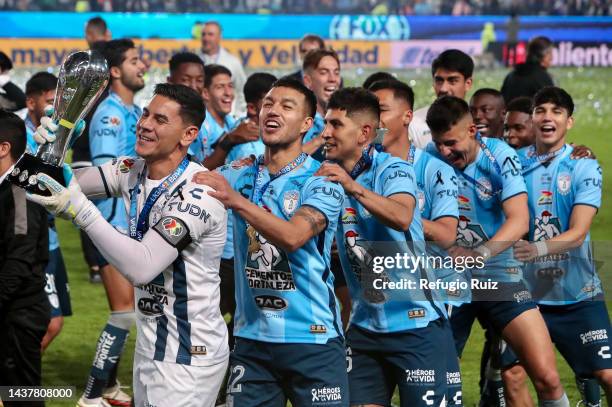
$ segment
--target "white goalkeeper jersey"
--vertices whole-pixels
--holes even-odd
[[[184,162],[184,172],[176,172],[177,177],[173,182],[169,182],[172,175],[164,180],[151,180],[146,177],[145,160],[123,157],[111,161],[99,167],[108,196],[123,196],[130,221],[130,235],[134,236],[137,223],[142,229],[142,235],[150,228],[154,230],[178,250],[179,254],[173,263],[149,283],[135,287],[135,305],[137,316],[137,336],[136,353],[155,360],[197,366],[209,366],[225,361],[229,352],[226,326],[219,309],[220,286],[219,265],[226,238],[227,213],[223,205],[217,200],[208,195],[209,187],[192,183],[191,179],[196,172],[208,170],[194,162]],[[168,189],[152,205],[146,222],[140,223],[136,221],[152,192],[159,185]]]

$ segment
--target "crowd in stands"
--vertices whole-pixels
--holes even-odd
[[[432,0],[0,0],[0,10],[43,11],[83,11],[148,12],[175,12],[180,13],[191,12],[214,13],[307,14],[382,14],[429,15],[493,15],[515,13],[521,15],[584,15],[595,16],[610,15],[612,11],[612,0]]]

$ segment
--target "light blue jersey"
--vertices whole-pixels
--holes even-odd
[[[313,176],[321,164],[307,156],[302,165],[271,180],[267,169],[250,160],[245,160],[224,166],[220,171],[236,191],[283,220],[289,220],[300,206],[311,206],[321,212],[327,219],[327,228],[295,251],[287,253],[269,242],[234,212],[233,219],[235,256],[234,261],[236,291],[235,336],[267,342],[282,343],[325,343],[331,338],[342,336],[340,316],[333,289],[333,275],[329,269],[331,246],[344,196],[342,188],[336,184],[325,181],[323,177]],[[261,175],[261,182],[268,183],[260,202],[253,196],[258,171]]]
[[[219,125],[213,117],[211,113],[207,109],[205,119],[198,134],[198,136],[190,146],[187,152],[199,162],[201,162],[214,152],[214,148],[213,147],[219,140],[221,136],[234,128],[236,124],[236,120],[229,114],[224,117],[224,122],[223,126]]]
[[[325,122],[324,118],[321,114],[317,112],[314,119],[314,122],[312,126],[305,135],[303,139],[303,143],[306,143],[310,141],[314,138],[320,135],[325,127]]]
[[[459,222],[457,240],[458,245],[471,248],[479,246],[494,236],[506,220],[502,205],[505,200],[526,192],[526,185],[521,173],[521,165],[515,150],[499,139],[481,137],[477,135],[478,139],[485,145],[479,149],[475,161],[469,164],[463,171],[455,168],[455,172],[458,178],[458,192]],[[472,276],[485,280],[489,278],[498,282],[518,282],[522,280],[522,263],[515,259],[511,247],[488,260],[483,269],[473,268]],[[431,142],[426,150],[430,153],[443,159]]]
[[[601,205],[602,185],[602,171],[597,161],[593,159],[570,159],[573,146],[565,145],[559,154],[544,166],[537,158],[534,145],[518,151],[523,165],[523,172],[529,193],[530,226],[529,241],[541,241],[550,239],[568,230],[572,211],[575,205],[587,205],[598,209]],[[587,234],[584,242],[581,246],[563,253],[545,256],[527,264],[525,269],[527,285],[539,303],[550,305],[562,305],[590,299],[602,293],[601,282],[596,272],[590,241],[590,234]]]
[[[35,141],[33,136],[36,129],[28,114],[24,119],[26,126],[26,152],[35,155],[38,148],[38,144]],[[54,216],[49,213],[48,216],[49,227],[48,229],[49,251],[56,250],[59,246],[59,241],[57,232],[54,225]]]
[[[225,163],[228,164],[238,160],[252,155],[258,157],[263,154],[265,150],[265,146],[260,138],[259,140],[240,144],[233,147],[227,155]],[[231,259],[234,257],[233,236],[233,226],[231,213],[231,209],[228,209],[227,238],[222,257],[224,259]],[[234,128],[247,118],[245,117],[236,122]]]
[[[427,278],[427,272],[421,268],[415,269],[403,269],[393,266],[378,271],[375,258],[382,255],[393,256],[406,253],[420,255],[424,252],[424,239],[420,214],[416,209],[408,232],[399,231],[384,225],[374,217],[353,196],[345,196],[342,215],[336,236],[339,255],[352,300],[351,323],[370,331],[385,333],[403,331],[427,326],[430,321],[438,319],[441,315],[442,303],[436,306],[426,299],[430,291],[422,289],[419,285],[421,278]],[[412,166],[407,162],[383,152],[378,152],[371,148],[371,163],[356,177],[356,181],[365,188],[385,197],[397,194],[407,194],[416,197],[416,183]],[[417,285],[400,289],[391,289],[381,286],[386,282],[401,282],[412,280]]]
[[[112,159],[122,156],[135,156],[136,132],[136,125],[143,111],[136,105],[126,106],[116,93],[109,91],[108,95],[98,106],[92,118],[89,129],[89,143],[93,166],[99,166]],[[110,198],[93,201],[107,221],[120,230],[127,230],[127,223],[126,210],[122,199],[116,198]]]

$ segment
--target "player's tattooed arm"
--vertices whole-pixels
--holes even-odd
[[[327,220],[323,214],[318,210],[312,207],[308,206],[304,206],[299,208],[293,216],[290,221],[297,228],[301,228],[295,230],[302,230],[301,227],[308,225],[310,232],[310,238],[315,236],[322,232],[327,226]]]

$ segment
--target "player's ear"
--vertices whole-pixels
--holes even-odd
[[[468,135],[472,138],[474,138],[477,132],[477,129],[475,123],[472,121],[471,120],[467,128]]]
[[[304,72],[303,77],[303,81],[305,86],[310,89],[312,84],[312,79],[310,75],[308,73]]]
[[[181,136],[180,144],[185,147],[187,147],[197,138],[199,130],[196,126],[192,125],[189,125],[185,130],[182,137]]]
[[[573,127],[574,123],[574,118],[573,116],[569,116],[567,122],[567,130],[569,130]]]
[[[314,120],[312,117],[308,116],[303,120],[302,125],[300,131],[301,134],[303,134],[309,131],[312,126],[314,122]]]
[[[374,125],[373,127],[370,123],[366,123],[361,126],[360,133],[358,140],[358,144],[362,146],[366,145],[373,141],[375,137],[375,132]]]
[[[402,116],[402,122],[404,126],[405,127],[409,126],[410,122],[411,123],[413,116],[413,112],[410,108],[410,110],[405,110]]]
[[[208,103],[210,100],[210,96],[209,92],[207,88],[204,88],[202,92],[202,97],[204,100],[204,101]]]
[[[119,67],[115,66],[114,66],[109,69],[111,79],[120,79],[121,77],[121,71]]]
[[[472,88],[473,80],[471,77],[465,80],[465,86],[466,92],[470,90]]]
[[[33,110],[34,108],[35,103],[34,98],[30,97],[27,97],[26,100],[26,106],[29,111]]]
[[[247,103],[246,107],[247,117],[253,117],[257,115],[257,108],[255,104],[251,103]]]

